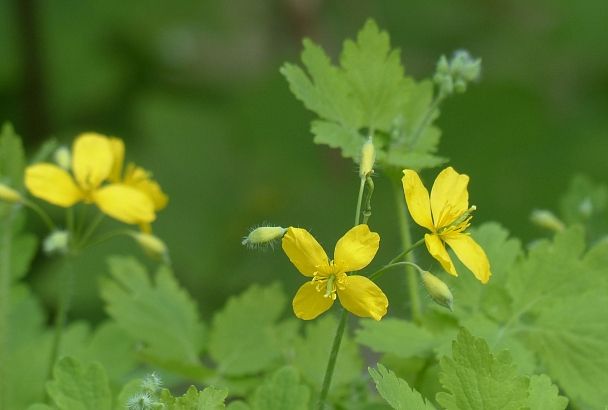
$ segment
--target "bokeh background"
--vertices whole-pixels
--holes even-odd
[[[307,36],[321,44],[335,59],[345,38],[353,37],[369,16],[390,33],[393,45],[401,49],[406,71],[418,80],[432,75],[438,57],[463,47],[483,60],[483,78],[466,93],[445,102],[438,124],[444,130],[439,154],[449,157],[454,168],[471,176],[470,197],[478,207],[475,222],[497,220],[526,242],[542,233],[528,222],[533,208],[555,209],[572,176],[580,172],[598,181],[606,181],[608,145],[608,62],[605,0],[420,1],[416,2],[354,0],[100,1],[3,0],[0,4],[0,120],[12,122],[31,155],[46,138],[55,137],[67,145],[78,132],[93,130],[126,139],[129,158],[152,171],[170,197],[169,207],[161,213],[154,229],[169,245],[177,277],[208,314],[225,302],[226,298],[252,284],[280,280],[291,294],[302,281],[281,251],[251,252],[239,244],[250,227],[264,223],[308,227],[329,250],[352,223],[358,183],[355,165],[327,147],[314,145],[308,129],[312,116],[291,94],[278,69],[284,61],[298,61],[302,37]],[[103,318],[96,282],[106,271],[105,254],[134,252],[144,260],[144,255],[125,238],[88,252],[79,264],[75,317]],[[375,186],[373,228],[383,236],[378,264],[395,254],[399,246],[394,201],[388,182],[380,175]],[[30,280],[51,305],[54,261],[40,256]],[[436,175],[434,170],[423,175],[428,183]],[[402,305],[396,302],[393,313],[399,315]]]

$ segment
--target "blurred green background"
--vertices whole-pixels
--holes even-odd
[[[358,183],[355,165],[325,146],[315,146],[308,130],[311,115],[291,94],[278,70],[283,61],[298,61],[303,36],[311,37],[335,58],[345,37],[353,37],[369,16],[390,33],[393,45],[401,49],[406,71],[418,80],[432,75],[437,57],[463,47],[483,60],[482,81],[445,103],[438,123],[444,132],[439,152],[459,171],[471,175],[471,201],[478,206],[474,223],[497,220],[526,241],[542,233],[529,223],[529,212],[536,207],[554,209],[573,174],[583,173],[598,181],[606,181],[606,155],[608,151],[608,53],[606,49],[605,0],[574,1],[566,0],[459,1],[429,0],[414,2],[354,0],[190,1],[61,1],[9,0],[0,2],[0,119],[12,122],[31,154],[42,141],[53,135],[68,145],[78,132],[93,130],[126,139],[128,157],[152,171],[171,199],[155,225],[155,233],[169,244],[176,274],[207,314],[250,283],[280,280],[290,294],[303,282],[281,251],[251,252],[239,245],[249,228],[264,222],[308,228],[329,251],[352,223]],[[87,253],[81,262],[74,316],[100,318],[103,314],[95,282],[107,269],[103,258],[109,253],[141,252],[125,238]],[[383,235],[378,265],[398,251],[395,203],[388,182],[381,175],[377,178],[372,227]],[[46,271],[56,262],[40,256],[31,280],[51,304],[53,276]],[[398,301],[391,306],[395,315],[404,312]],[[436,171],[423,175],[430,184]]]

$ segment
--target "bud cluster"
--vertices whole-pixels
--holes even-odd
[[[440,58],[437,64],[436,72],[433,79],[438,86],[442,95],[449,95],[455,92],[460,93],[466,92],[467,84],[478,79],[481,72],[481,59],[474,59],[466,50],[459,50],[454,53],[453,57],[449,61],[444,55]]]

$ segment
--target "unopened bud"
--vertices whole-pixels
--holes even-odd
[[[146,377],[142,380],[141,387],[143,391],[151,394],[156,393],[162,386],[162,381],[157,374],[153,372]]]
[[[562,221],[557,218],[553,213],[548,210],[542,210],[538,209],[532,211],[530,219],[534,224],[538,226],[556,232],[564,231],[565,227]]]
[[[0,200],[5,202],[12,203],[17,203],[22,201],[22,197],[21,194],[12,188],[4,184],[0,183]]]
[[[54,153],[54,160],[59,166],[65,170],[71,170],[71,154],[70,149],[64,146],[60,146]]]
[[[593,211],[593,204],[590,198],[588,197],[587,197],[579,204],[578,209],[579,213],[583,216],[587,218],[588,218],[592,215]]]
[[[286,228],[275,226],[263,226],[252,230],[247,236],[242,239],[242,244],[251,248],[259,246],[269,245],[273,244],[275,240],[279,239],[286,233]]]
[[[66,254],[69,249],[69,232],[65,230],[57,230],[50,233],[45,239],[43,243],[43,250],[47,255],[60,254]]]
[[[443,54],[438,61],[437,64],[436,71],[438,74],[442,74],[444,75],[449,74],[450,70],[450,67],[447,59]]]
[[[444,282],[434,275],[427,271],[421,272],[422,282],[427,292],[432,299],[438,304],[449,309],[452,312],[453,300],[453,296],[447,285]]]
[[[373,168],[375,160],[375,150],[372,138],[370,137],[362,146],[361,154],[360,167],[359,174],[361,178],[364,178],[373,172]]]
[[[149,233],[141,232],[131,232],[130,234],[144,251],[148,255],[153,258],[162,260],[167,263],[169,259],[168,250],[164,242],[159,238]]]

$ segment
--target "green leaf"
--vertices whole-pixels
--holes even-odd
[[[391,49],[390,41],[388,33],[380,30],[375,22],[369,18],[358,34],[356,42],[351,40],[345,40],[340,60],[346,80],[349,85],[352,100],[356,102],[359,107],[359,111],[363,114],[362,121],[370,129],[388,130],[392,126],[392,122],[402,111],[410,82],[404,78],[404,70],[400,61],[400,51]]]
[[[295,341],[293,347],[293,365],[299,369],[302,377],[315,388],[320,390],[338,323],[334,316],[326,315],[318,319],[305,323],[305,337],[298,337]],[[352,339],[346,333],[342,339],[341,345],[338,355],[332,381],[332,392],[357,380],[360,376],[362,368],[362,361],[357,346]]]
[[[564,397],[559,395],[558,387],[553,384],[548,376],[544,375],[535,375],[530,378],[529,395],[527,405],[528,408],[532,410],[536,409],[551,410],[562,410],[566,408],[568,404],[568,400]]]
[[[388,318],[381,321],[365,320],[360,321],[361,328],[357,330],[356,339],[357,342],[366,346],[379,353],[389,353],[404,358],[426,354],[436,345],[437,341],[429,331],[412,323],[401,319]]]
[[[435,156],[442,132],[432,123],[439,115],[438,108],[433,106],[433,83],[428,80],[417,83],[413,82],[408,88],[408,97],[401,115],[395,119],[391,133],[390,147],[387,151],[386,164],[400,169],[406,168],[418,170],[435,167],[447,162],[447,158]]]
[[[171,271],[166,267],[160,267],[152,281],[143,266],[132,258],[124,257],[113,257],[109,259],[111,279],[106,279],[101,286],[102,297],[106,303],[106,311],[126,333],[134,340],[142,342],[145,346],[141,353],[144,358],[169,370],[193,377],[203,377],[204,369],[199,359],[199,354],[203,348],[204,328],[199,318],[196,305],[187,292],[180,288]]]
[[[285,309],[286,303],[286,298],[279,285],[275,284],[264,288],[254,285],[241,295],[231,298],[223,309],[214,315],[210,331],[209,342],[209,353],[211,357],[217,364],[217,371],[222,374],[233,376],[242,376],[259,372],[275,364],[281,355],[282,328],[277,326],[277,321]]]
[[[174,398],[167,389],[163,389],[160,395],[160,403],[164,404],[163,408],[167,408],[169,410],[221,410],[226,408],[224,402],[228,394],[227,390],[210,386],[199,392],[196,387],[190,386],[186,393],[180,397]]]
[[[559,302],[544,306],[537,310],[538,314],[531,326],[522,329],[522,336],[531,350],[535,351],[551,377],[556,380],[571,398],[596,408],[608,402],[608,392],[605,388],[608,378],[608,325],[605,314],[608,310],[608,294],[606,288],[602,288],[562,297]]]
[[[603,237],[608,231],[608,186],[596,183],[586,176],[578,175],[573,178],[565,195],[561,198],[560,203],[561,216],[568,225],[579,224],[584,225],[591,239],[593,240]]]
[[[373,20],[368,20],[358,34],[356,40],[345,40],[340,57],[340,65],[335,67],[321,47],[306,39],[301,57],[304,68],[286,62],[280,72],[285,76],[294,95],[310,110],[319,116],[310,124],[315,143],[328,145],[334,148],[340,148],[343,156],[358,159],[362,144],[370,131],[374,130],[377,161],[383,165],[402,169],[406,167],[418,169],[440,165],[445,159],[434,156],[440,136],[440,130],[431,124],[439,114],[433,94],[433,84],[430,80],[417,83],[411,78],[405,76],[400,60],[400,51],[391,48],[389,34],[380,30]]]
[[[448,392],[442,392],[437,395],[437,401],[448,410],[469,409],[490,410],[494,409],[509,410],[519,410],[526,405],[528,394],[528,379],[518,375],[507,351],[495,356],[490,353],[487,343],[483,339],[475,338],[463,328],[453,344],[453,358],[444,357],[440,363],[442,371],[440,377],[440,382]]]
[[[521,244],[519,240],[509,237],[508,231],[497,223],[489,222],[470,230],[470,234],[486,253],[491,265],[492,274],[489,285],[482,285],[457,258],[453,258],[457,271],[462,273],[457,277],[445,276],[444,279],[455,296],[454,307],[454,315],[463,319],[482,312],[495,320],[504,320],[510,313],[511,298],[503,286],[511,269],[522,254]]]
[[[378,362],[377,369],[372,368],[368,368],[370,375],[375,382],[376,388],[382,397],[389,403],[392,408],[399,410],[417,409],[418,410],[431,410],[436,408],[432,404],[425,399],[415,390],[410,387],[405,380],[399,378],[391,371]]]
[[[9,123],[5,123],[0,134],[0,181],[20,191],[23,187],[23,180],[25,164],[25,156],[21,138],[15,133],[13,128]]]
[[[283,367],[277,371],[261,385],[255,391],[252,401],[252,410],[305,410],[309,408],[310,391],[308,387],[300,383],[300,378],[298,373],[293,367]]]
[[[48,383],[47,388],[49,395],[60,410],[111,410],[111,394],[107,377],[103,368],[99,363],[93,363],[85,367],[80,362],[73,358],[69,357],[63,357],[55,366],[53,373],[53,380]]]

